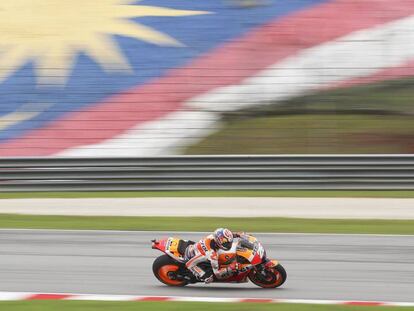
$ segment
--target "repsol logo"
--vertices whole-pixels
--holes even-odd
[[[208,252],[208,249],[205,244],[204,241],[201,241],[200,246],[201,244],[202,249],[206,252]]]

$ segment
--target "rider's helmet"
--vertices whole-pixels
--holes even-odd
[[[229,229],[225,228],[219,228],[214,231],[213,235],[214,239],[215,242],[218,247],[224,250],[230,250],[232,246],[233,240],[233,234]]]

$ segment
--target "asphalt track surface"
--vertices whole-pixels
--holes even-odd
[[[150,238],[169,236],[168,233],[101,231],[10,230],[0,230],[0,291],[55,292],[102,294],[116,294],[211,297],[272,298],[309,299],[373,300],[414,302],[414,236],[329,235],[273,234],[256,235],[263,243],[267,249],[268,256],[278,259],[285,267],[288,273],[288,280],[282,288],[273,290],[261,289],[250,283],[244,284],[227,284],[193,285],[182,288],[170,288],[158,282],[152,274],[152,261],[161,253],[150,248]],[[173,235],[197,240],[203,234],[177,233]]]

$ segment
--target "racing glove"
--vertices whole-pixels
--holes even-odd
[[[246,235],[246,233],[241,231],[237,231],[239,232],[232,232],[234,237],[237,238],[239,238],[245,235]]]

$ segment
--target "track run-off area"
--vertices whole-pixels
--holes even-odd
[[[284,265],[288,274],[288,281],[279,289],[268,290],[259,288],[251,283],[237,284],[228,284],[192,285],[182,288],[172,288],[159,283],[152,273],[152,261],[162,253],[151,249],[150,240],[171,235],[196,240],[202,237],[204,233],[106,231],[32,230],[18,230],[6,229],[0,231],[0,292],[27,292],[154,296],[245,298],[375,301],[414,302],[414,236],[368,235],[283,234],[255,234],[265,246],[269,257],[277,259]]]
[[[398,219],[403,220],[414,219],[414,198],[337,198],[251,197],[153,197],[149,198],[51,198],[19,199],[0,199],[0,214],[8,214],[80,216],[184,216],[203,217],[207,216],[214,217],[235,217],[235,209],[237,217],[292,217],[320,219]]]

